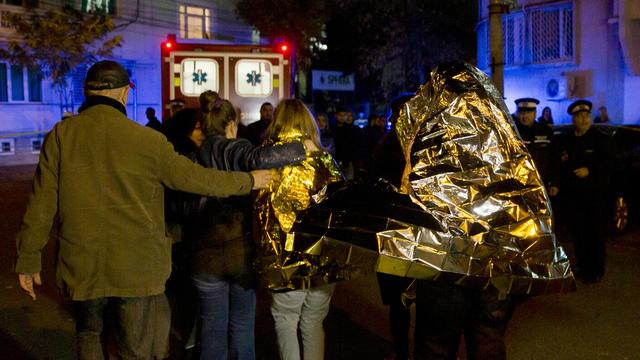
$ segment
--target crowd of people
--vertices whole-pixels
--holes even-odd
[[[334,127],[326,113],[313,114],[301,100],[292,99],[260,106],[260,120],[242,129],[235,106],[211,90],[200,95],[200,108],[176,108],[172,116],[161,123],[152,108],[147,109],[148,129],[127,118],[125,109],[130,85],[127,71],[114,61],[101,61],[90,67],[84,82],[86,99],[77,115],[55,125],[43,144],[32,193],[17,241],[18,256],[16,269],[21,287],[35,300],[34,284],[41,284],[41,254],[56,220],[60,242],[57,266],[57,283],[74,306],[79,359],[103,359],[105,316],[113,316],[116,330],[115,350],[120,358],[167,358],[171,311],[164,284],[178,284],[172,300],[174,327],[180,305],[193,309],[192,299],[197,299],[197,321],[186,322],[185,333],[198,333],[197,350],[201,359],[256,359],[254,329],[258,281],[254,266],[257,238],[266,234],[255,230],[252,190],[261,189],[266,192],[292,175],[277,168],[333,166],[323,161],[310,161],[315,156],[331,156],[346,179],[382,178],[399,187],[405,160],[394,126],[401,109],[414,94],[402,94],[390,102],[391,118],[373,115],[363,130],[354,125],[351,109],[337,108]],[[518,130],[552,196],[566,192],[573,202],[571,228],[576,240],[578,274],[587,282],[597,282],[604,274],[604,245],[598,219],[600,208],[596,188],[606,181],[606,140],[590,126],[591,102],[578,101],[569,106],[576,132],[557,143],[551,133],[552,116],[547,108],[535,122],[537,99],[518,99],[518,112],[514,116]],[[420,281],[416,288],[418,304],[415,355],[409,353],[409,311],[401,299],[412,279],[378,274],[383,301],[388,307],[395,359],[455,359],[462,329],[475,328],[465,335],[469,353],[481,358],[505,359],[504,334],[513,309],[512,300],[484,291]],[[322,323],[328,312],[335,284],[271,293],[271,310],[281,359],[324,359],[324,334]],[[325,183],[313,178],[302,196],[309,198]],[[470,302],[481,304],[486,312],[469,314]],[[298,343],[298,328],[301,332],[302,346]],[[456,304],[441,299],[460,299]],[[315,169],[330,172],[339,169]]]

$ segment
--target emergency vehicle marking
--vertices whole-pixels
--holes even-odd
[[[256,72],[254,69],[251,73],[247,73],[247,83],[253,85],[251,86],[255,86],[261,82],[261,74]]]

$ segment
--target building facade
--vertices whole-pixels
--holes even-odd
[[[581,97],[593,102],[595,111],[601,106],[607,107],[611,122],[640,124],[640,101],[636,100],[640,90],[640,0],[510,0],[510,13],[503,16],[504,70],[504,94],[506,103],[513,112],[516,108],[513,100],[523,97],[534,97],[539,99],[538,116],[544,107],[550,107],[555,123],[570,123],[570,118],[566,111],[568,104]],[[478,66],[490,74],[488,11],[489,0],[479,0],[479,22],[477,28]]]
[[[129,117],[142,124],[146,123],[145,111],[148,106],[154,108],[158,117],[161,113],[161,43],[166,40],[168,34],[175,34],[178,41],[219,44],[247,44],[260,42],[259,34],[250,26],[238,20],[235,11],[237,1],[219,0],[10,0],[0,0],[0,45],[17,36],[2,18],[7,12],[25,12],[29,6],[35,6],[38,11],[70,5],[85,12],[100,11],[110,13],[118,27],[111,35],[123,35],[122,45],[114,50],[111,58],[124,64],[137,88],[130,93],[127,111]],[[33,163],[37,162],[40,146],[44,136],[62,116],[60,98],[47,79],[38,69],[29,69],[0,61],[0,166],[7,165]],[[71,103],[73,110],[77,110],[84,98],[82,91],[82,82],[87,66],[77,68],[69,80],[72,90]]]

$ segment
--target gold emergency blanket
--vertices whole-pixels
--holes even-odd
[[[395,129],[407,162],[400,191],[382,180],[376,183],[352,182],[329,188],[324,201],[300,214],[294,227],[296,247],[315,248],[326,257],[334,259],[351,276],[358,273],[374,271],[408,277],[441,281],[482,289],[493,286],[502,294],[539,294],[575,290],[575,283],[567,256],[554,235],[550,202],[532,159],[518,135],[501,95],[482,71],[468,64],[458,62],[440,65],[431,74],[431,78],[405,105]]]
[[[295,221],[298,212],[305,209],[311,204],[320,200],[326,185],[332,182],[343,180],[343,176],[330,154],[318,151],[307,155],[306,160],[300,163],[286,166],[279,170],[279,179],[260,191],[255,202],[256,219],[258,223],[258,248],[256,260],[256,267],[263,283],[271,290],[278,291],[302,289],[325,284],[336,280],[339,270],[329,258],[320,256],[311,249],[294,251],[294,236],[290,231]],[[279,144],[302,140],[301,133],[279,134]]]

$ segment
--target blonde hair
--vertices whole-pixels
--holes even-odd
[[[202,129],[206,136],[213,135],[224,135],[228,124],[237,120],[236,112],[231,102],[224,99],[218,99],[209,107],[210,111],[202,111],[200,120]]]
[[[274,119],[266,131],[266,138],[274,141],[278,140],[279,135],[299,131],[303,137],[308,138],[313,141],[318,148],[323,149],[320,141],[319,130],[318,126],[313,116],[305,104],[301,100],[295,99],[285,99],[278,104],[274,112]]]

